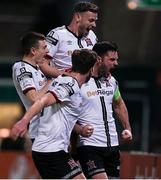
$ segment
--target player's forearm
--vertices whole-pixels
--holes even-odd
[[[35,101],[42,97],[48,90],[50,83],[51,85],[52,80],[48,80],[47,84],[40,90],[38,91],[36,96]]]
[[[117,113],[117,115],[122,124],[124,129],[127,129],[131,131],[131,126],[130,126],[128,113],[126,109],[122,109],[121,111]]]
[[[114,110],[118,118],[121,122],[123,126],[124,129],[127,129],[131,131],[131,127],[129,121],[129,117],[127,109],[125,104],[123,100],[121,100],[120,103],[115,106]]]
[[[25,114],[22,119],[23,120],[25,124],[29,124],[29,123],[34,116],[40,112],[41,112],[45,105],[44,101],[41,100],[43,99],[40,99],[38,100],[29,108]]]
[[[42,72],[47,76],[55,78],[62,74],[61,70],[60,72],[56,67],[51,67],[50,65],[46,64],[43,64],[39,65]]]

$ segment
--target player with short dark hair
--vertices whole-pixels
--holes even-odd
[[[95,34],[93,30],[96,26],[96,22],[98,18],[98,8],[95,4],[88,2],[80,2],[76,4],[75,5],[73,11],[72,19],[69,25],[68,26],[64,25],[63,26],[52,29],[47,35],[48,48],[49,50],[48,56],[50,60],[50,66],[48,62],[49,61],[44,62],[40,64],[41,69],[47,76],[56,77],[61,74],[66,70],[70,69],[72,64],[71,61],[71,56],[74,50],[77,49],[81,49],[85,48],[88,49],[92,49],[93,45],[96,43],[97,39]]]
[[[125,104],[121,96],[119,89],[118,83],[112,75],[110,71],[115,68],[118,64],[118,49],[116,44],[104,41],[106,42],[99,42],[94,45],[93,49],[100,57],[100,64],[94,67],[93,75],[88,82],[81,87],[81,92],[83,100],[83,104],[82,105],[84,108],[78,121],[79,124],[76,125],[75,130],[79,133],[86,124],[90,124],[93,129],[89,132],[89,136],[87,137],[80,136],[77,152],[79,161],[81,165],[83,171],[87,178],[96,179],[119,178],[120,158],[118,134],[116,128],[115,119],[113,115],[113,109],[116,114],[118,118],[121,122],[123,126],[122,137],[125,140],[131,140],[132,136],[131,129],[129,121],[128,112]]]
[[[22,60],[15,62],[12,68],[12,76],[14,84],[14,85],[21,100],[26,110],[40,97],[44,94],[45,94],[48,88],[49,83],[50,83],[45,76],[41,71],[38,65],[38,63],[43,61],[48,52],[46,41],[46,39],[44,35],[36,32],[26,32],[21,39],[21,46],[23,55]],[[37,134],[37,124],[39,123],[40,115],[36,115],[30,123],[29,128],[29,135],[32,140],[32,142]]]
[[[72,70],[69,74],[69,76],[61,75],[54,79],[47,93],[41,98],[36,101],[29,109],[20,121],[15,124],[11,131],[12,138],[17,139],[18,136],[22,137],[26,133],[28,124],[33,117],[41,111],[41,118],[38,125],[38,134],[35,138],[32,148],[32,154],[34,162],[42,178],[49,179],[57,179],[61,178],[66,179],[74,178],[81,179],[86,179],[77,163],[74,161],[68,152],[68,147],[70,142],[70,138],[71,132],[80,114],[82,108],[82,98],[80,92],[80,87],[90,79],[94,64],[97,60],[97,54],[91,50],[84,49],[80,50],[75,50],[72,55],[73,66]]]

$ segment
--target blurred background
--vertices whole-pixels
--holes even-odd
[[[122,150],[128,150],[148,152],[159,153],[161,152],[161,0],[97,0],[93,1],[88,0],[97,4],[100,8],[99,18],[97,24],[96,33],[99,40],[108,40],[117,43],[119,47],[119,66],[113,73],[116,78],[119,82],[121,93],[127,105],[134,139],[131,144],[125,144],[121,141],[121,146]],[[17,94],[12,82],[11,67],[14,62],[21,59],[19,51],[19,41],[21,36],[27,31],[32,30],[46,34],[53,28],[69,23],[71,18],[72,7],[76,0],[1,0],[0,3],[0,143],[0,150],[12,149],[25,150],[22,139],[16,143],[8,139],[9,129],[15,121],[19,120],[24,112],[24,109]],[[121,131],[120,123],[117,128]]]

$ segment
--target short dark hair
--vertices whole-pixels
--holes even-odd
[[[81,74],[85,74],[88,73],[88,72],[94,65],[97,60],[97,55],[94,51],[87,49],[82,49],[80,50],[74,50],[73,54],[72,55],[72,71],[77,72]]]
[[[99,9],[98,6],[92,3],[88,2],[79,2],[75,4],[73,11],[73,13],[75,13],[79,12],[80,13],[89,11],[94,13],[98,13]]]
[[[108,52],[109,51],[118,51],[118,45],[117,47],[116,43],[111,42],[107,41],[103,41],[101,42],[97,42],[93,47],[93,51],[94,51],[100,56],[101,56]]]
[[[21,43],[22,53],[26,55],[27,55],[29,54],[32,47],[35,47],[35,49],[38,45],[38,41],[43,40],[45,40],[46,39],[44,35],[40,33],[34,32],[27,32],[27,33],[22,36],[24,37],[21,37]]]

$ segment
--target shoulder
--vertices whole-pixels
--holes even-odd
[[[53,37],[52,36],[56,35],[60,35],[68,30],[66,29],[65,25],[62,26],[58,27],[51,30],[47,35],[47,38],[49,36]]]
[[[76,79],[70,76],[63,75],[59,75],[61,76],[58,76],[55,80],[59,82],[60,83],[67,84],[71,86],[79,85],[78,84],[78,83]]]
[[[22,61],[16,61],[12,66],[13,69],[19,69],[25,67],[25,63]]]
[[[79,88],[80,90],[79,85],[76,79],[70,76],[65,76],[61,75],[59,76],[55,79],[53,81],[52,86],[54,87],[58,86],[67,87],[65,88],[69,87],[76,90],[76,92]]]
[[[114,85],[118,86],[119,84],[117,80],[116,80],[114,76],[111,75],[110,78],[110,82]]]
[[[80,92],[80,89],[76,80],[73,78],[69,76],[59,76],[55,79],[54,79],[49,89],[49,91],[55,92],[59,98],[63,99],[63,97],[71,96],[72,95],[76,93]]]

